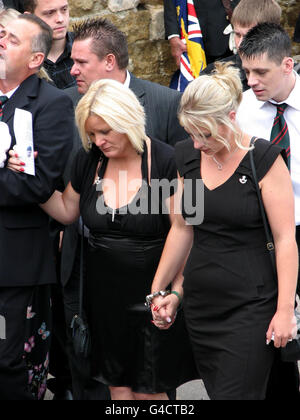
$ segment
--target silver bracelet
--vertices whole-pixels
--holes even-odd
[[[146,296],[146,299],[145,306],[147,306],[149,309],[151,305],[154,298],[158,296],[160,296],[164,297],[170,294],[170,291],[168,290],[166,291],[161,291],[155,292]]]

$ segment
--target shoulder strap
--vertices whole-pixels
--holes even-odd
[[[274,275],[277,275],[276,265],[275,250],[274,244],[272,236],[267,219],[262,198],[261,193],[258,182],[254,160],[253,153],[253,147],[249,152],[251,168],[255,185],[261,213],[263,223],[267,241],[266,245],[271,259],[273,271],[274,271]],[[250,146],[254,146],[255,141],[257,137],[252,137],[250,144]]]
[[[80,241],[81,241],[80,246],[80,278],[79,297],[79,315],[82,319],[83,311],[83,297],[84,281],[83,276],[84,252],[84,225],[82,220],[81,227],[81,235],[79,235]]]

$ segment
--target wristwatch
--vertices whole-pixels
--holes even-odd
[[[154,298],[158,296],[160,296],[164,297],[170,294],[170,291],[168,290],[166,291],[161,291],[155,292],[146,296],[146,299],[145,306],[147,306],[149,309],[151,305]]]

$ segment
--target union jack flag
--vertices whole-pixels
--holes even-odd
[[[183,92],[187,85],[193,80],[199,76],[200,72],[207,67],[201,28],[196,14],[193,0],[172,0],[175,5],[177,12],[178,20],[180,28],[180,37],[187,47],[187,52],[183,53],[181,57],[180,70],[174,74],[171,82],[170,87],[179,91]]]

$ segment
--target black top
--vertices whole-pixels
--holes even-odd
[[[157,235],[164,236],[169,228],[169,218],[168,214],[161,214],[161,201],[158,195],[159,210],[160,214],[152,214],[154,220],[152,225],[149,223],[143,223],[145,214],[138,214],[133,217],[122,217],[125,210],[122,206],[114,212],[114,216],[109,215],[113,212],[105,203],[99,188],[94,183],[95,175],[99,159],[102,160],[99,172],[98,171],[99,179],[103,178],[107,164],[108,159],[104,157],[94,145],[88,154],[84,149],[79,150],[78,154],[74,160],[71,175],[71,182],[74,190],[80,194],[80,210],[86,225],[90,230],[101,230],[102,232],[127,234],[137,236]],[[143,199],[147,200],[145,205],[155,205],[156,194],[149,197],[150,191],[154,192],[155,180],[167,179],[170,182],[177,179],[177,174],[174,156],[174,149],[170,146],[156,140],[151,140],[151,188],[146,191],[142,187],[133,200],[139,200],[139,203],[135,202],[136,207],[141,208],[141,213],[145,209]],[[142,168],[143,186],[148,187],[149,183],[147,177],[148,172],[147,157],[147,147],[145,142],[145,149],[142,156],[141,170]],[[107,208],[106,217],[95,217],[96,206],[103,205]],[[175,193],[173,187],[170,191],[166,188],[164,191],[165,196]],[[94,192],[99,190],[99,195]],[[99,197],[102,202],[98,202]]]
[[[234,173],[224,183],[213,189],[208,189],[204,183],[204,221],[198,226],[194,226],[196,235],[205,235],[212,230],[217,230],[217,237],[222,238],[223,244],[229,247],[250,246],[251,241],[256,245],[265,243],[265,235],[250,163],[249,151],[243,158]],[[178,171],[182,177],[192,179],[201,179],[201,154],[199,150],[194,149],[192,140],[187,140],[176,144],[175,154]],[[253,155],[256,168],[258,182],[262,179],[268,171],[280,153],[285,159],[285,154],[284,150],[268,141],[261,139],[256,139]],[[188,204],[187,202],[183,208],[183,217],[192,217],[194,215],[185,215],[184,210]],[[208,238],[204,242],[206,247],[209,245]],[[227,197],[231,197],[230,201]],[[239,231],[243,228],[243,232]]]
[[[73,65],[73,61],[71,58],[71,53],[73,41],[73,34],[69,32],[67,33],[65,50],[57,60],[54,64],[50,59],[46,58],[44,62],[44,67],[47,71],[48,75],[49,75],[57,88],[61,89],[65,89],[76,85],[76,80],[70,73],[71,69]]]

